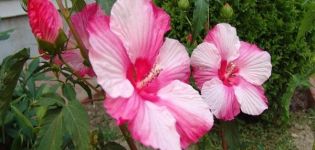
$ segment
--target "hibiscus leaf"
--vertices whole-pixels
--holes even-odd
[[[17,118],[17,120],[21,126],[27,127],[28,128],[32,130],[33,130],[33,126],[30,120],[16,107],[12,105],[11,104],[11,109]]]
[[[30,55],[30,53],[29,49],[24,49],[13,55],[9,56],[4,59],[0,69],[0,117],[2,118],[4,115],[9,106],[10,100],[11,102],[13,92],[16,85],[18,81],[18,79],[21,73],[25,62],[26,62]]]
[[[6,31],[0,32],[0,41],[3,40],[5,40],[9,38],[11,33],[15,30],[11,29]]]
[[[43,149],[48,150],[54,150],[61,149],[61,148],[63,141],[63,133],[64,125],[63,118],[63,114],[61,113],[61,109],[59,108],[60,109],[49,110],[44,118],[44,120],[43,127],[40,129],[38,137],[40,140],[38,148],[39,150]]]
[[[80,11],[84,8],[86,4],[84,0],[71,0],[73,7],[71,8],[75,11]]]
[[[73,87],[74,86],[69,83],[65,83],[67,84],[63,84],[62,88],[62,92],[65,97],[69,100],[73,101],[76,100],[76,93]]]
[[[65,128],[71,137],[75,147],[80,150],[84,150],[89,149],[89,124],[88,115],[87,113],[80,103],[76,100],[72,101],[69,101],[68,105],[65,106],[62,111],[64,118]]]
[[[109,15],[111,11],[111,9],[116,0],[97,0],[97,3],[101,5],[102,9],[104,10],[107,15]]]
[[[196,0],[195,3],[195,8],[193,13],[192,28],[192,34],[193,40],[196,40],[197,37],[202,30],[207,20],[209,5],[209,1],[207,0]]]

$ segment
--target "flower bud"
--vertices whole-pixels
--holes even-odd
[[[226,19],[230,19],[233,15],[234,11],[233,13],[233,9],[227,2],[221,9],[221,10],[220,14],[222,18]]]
[[[178,3],[178,7],[184,10],[188,8],[189,8],[190,4],[189,6],[189,0],[179,0]]]

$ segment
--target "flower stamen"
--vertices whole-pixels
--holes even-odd
[[[142,88],[152,81],[153,80],[158,77],[158,76],[163,69],[158,66],[159,65],[154,65],[154,66],[149,73],[144,79],[137,83],[137,88]]]

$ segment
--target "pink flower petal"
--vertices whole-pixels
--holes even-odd
[[[42,40],[44,40],[48,42],[53,43],[55,42],[59,34],[59,30],[63,28],[62,20],[59,14],[57,9],[54,6],[49,0],[28,0],[28,11],[29,21],[32,31],[36,37]]]
[[[102,17],[97,17],[91,21],[88,28],[89,35],[89,39],[91,46],[91,50],[90,48],[89,55],[90,61],[97,76],[97,81],[103,88],[110,97],[115,98],[120,97],[127,98],[131,96],[134,90],[133,86],[127,78],[127,69],[130,65],[130,61],[121,41],[109,30],[109,18],[104,16]]]
[[[158,95],[161,99],[159,103],[160,105],[167,106],[168,109],[176,119],[176,128],[180,135],[182,148],[186,148],[189,144],[196,143],[198,140],[200,138],[210,130],[213,125],[213,117],[211,113],[207,104],[203,100],[197,91],[195,90],[189,85],[178,80],[175,80],[165,87],[161,89],[158,93]]]
[[[71,16],[71,20],[82,41],[83,41],[83,43],[87,49],[91,49],[89,48],[91,47],[89,42],[87,29],[89,22],[92,18],[105,15],[100,7],[97,3],[93,3],[85,6],[85,8],[80,12],[78,12]],[[69,36],[72,37],[73,39],[73,36]]]
[[[139,141],[144,145],[153,147],[154,149],[169,150],[180,150],[180,139],[179,135],[176,130],[175,121],[174,117],[171,114],[165,107],[161,107],[154,104],[148,101],[145,101],[142,106],[138,110],[138,112],[134,119],[130,122],[128,126],[130,131],[133,138]]]
[[[133,119],[138,112],[138,110],[143,103],[143,99],[136,94],[138,93],[133,93],[133,95],[129,98],[118,98],[114,99],[108,96],[107,96],[105,101],[104,102],[104,106],[106,109],[107,113],[117,120],[117,124],[119,124],[119,125],[125,122],[125,121],[129,121]]]
[[[239,85],[234,87],[236,97],[241,107],[242,112],[252,115],[257,115],[261,114],[264,110],[268,108],[267,104],[267,100],[262,89],[264,89],[260,86],[256,86],[251,84],[244,80],[241,80],[240,84]]]
[[[185,47],[180,43],[176,40],[167,38],[166,39],[163,45],[160,50],[160,52],[157,58],[156,63],[162,70],[157,79],[153,81],[153,85],[158,81],[160,85],[160,87],[162,87],[174,80],[180,80],[184,82],[187,82],[189,78],[190,72],[190,60],[187,52]]]
[[[235,61],[240,70],[239,71],[240,76],[241,76],[249,82],[256,85],[261,85],[270,77],[272,68],[271,62],[271,58],[268,52],[264,51],[263,51],[255,45],[250,44],[245,42],[241,42],[240,55],[240,57]]]
[[[126,48],[130,58],[133,63],[135,62],[137,58],[145,58],[149,60],[154,60],[158,53],[158,51],[162,44],[163,44],[164,34],[166,32],[170,29],[170,16],[161,9],[154,6],[150,0],[117,0],[115,4],[113,5],[111,13],[111,20],[110,25],[111,29],[121,40]]]
[[[221,24],[217,24],[212,30],[210,30],[205,39],[206,42],[213,43],[219,50],[221,54],[222,58],[222,60],[226,60],[229,62],[237,58],[239,55],[240,42],[236,32],[236,29],[230,25],[226,23],[219,23]]]
[[[201,89],[204,82],[211,80],[212,78],[217,76],[219,68],[220,68],[221,58],[219,50],[213,44],[206,42],[205,42],[201,44],[193,51],[191,58],[191,64],[193,68],[193,75],[195,79],[197,85],[199,89]]]
[[[240,107],[235,97],[233,87],[229,87],[224,85],[221,80],[217,78],[214,78],[209,81],[205,82],[203,86],[201,91],[203,99],[209,104],[211,111],[216,117],[216,118],[226,120],[233,120],[235,116],[237,116],[238,115],[240,111]]]
[[[63,51],[62,56],[64,60],[70,67],[74,69],[75,73],[76,73],[82,77],[86,76],[84,75],[89,75],[89,76],[93,77],[93,69],[84,65],[84,61],[83,57],[82,57],[79,49],[73,49],[75,50],[71,50]],[[56,56],[55,63],[60,63],[62,64],[60,60]]]

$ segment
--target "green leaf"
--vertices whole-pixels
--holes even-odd
[[[106,14],[110,14],[111,10],[112,7],[116,0],[97,0],[97,2],[100,6],[101,4],[102,9],[104,10]]]
[[[240,141],[238,125],[236,120],[232,120],[234,121],[222,121],[220,122],[221,132],[222,136],[223,134],[223,139],[221,140],[225,140],[228,148],[230,150],[237,150],[241,149],[240,146]]]
[[[71,0],[73,8],[72,6],[72,8],[74,11],[78,11],[77,12],[82,10],[86,5],[85,1],[83,0]]]
[[[60,106],[64,106],[65,105],[64,103],[64,99],[62,97],[55,93],[46,93],[48,94],[44,94],[39,98],[38,99],[38,104],[41,106],[49,106],[54,105],[56,104]]]
[[[192,28],[192,36],[195,41],[197,37],[197,35],[198,37],[203,28],[207,20],[208,13],[209,1],[207,0],[196,0],[195,3],[195,8],[193,13]]]
[[[315,20],[315,2],[311,2],[313,3],[308,4],[307,10],[304,14],[304,16],[301,22],[301,24],[299,28],[299,31],[297,37],[297,41],[298,41],[303,37],[305,36],[306,32],[308,32],[314,28]]]
[[[64,127],[63,116],[61,112],[61,109],[54,109],[56,110],[52,110],[48,111],[46,116],[44,117],[44,121],[43,126],[39,132],[39,136],[38,138],[40,139],[38,149],[41,150],[61,150],[61,148],[63,141],[63,131]]]
[[[27,78],[29,78],[38,67],[39,66],[39,62],[40,62],[39,58],[35,58],[37,59],[32,60],[28,67],[27,72]]]
[[[14,89],[17,84],[18,78],[22,71],[24,63],[26,62],[30,55],[30,53],[29,49],[24,49],[13,55],[7,57],[3,60],[0,71],[0,114],[1,120],[9,106],[9,102],[10,103],[12,99],[12,95],[14,91]]]
[[[88,114],[78,101],[74,100],[75,101],[69,101],[69,104],[63,108],[62,113],[63,111],[65,125],[66,131],[69,132],[75,147],[80,150],[85,150],[89,149],[89,125]]]
[[[0,41],[3,40],[5,40],[9,38],[11,33],[15,30],[11,29],[6,31],[0,32]]]
[[[121,145],[115,142],[109,142],[105,144],[103,148],[105,150],[126,150],[126,148],[125,148]]]
[[[16,116],[18,120],[18,121],[21,125],[26,127],[32,130],[33,130],[33,126],[30,120],[19,110],[15,106],[11,105],[11,108],[14,113]]]
[[[63,95],[69,100],[74,101],[76,100],[76,93],[74,88],[73,85],[69,84],[71,83],[65,83],[67,84],[63,84],[62,91]]]

